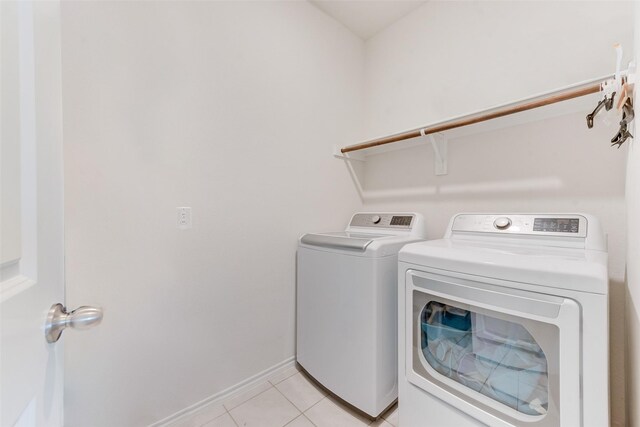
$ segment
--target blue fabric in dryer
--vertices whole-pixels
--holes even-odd
[[[432,301],[424,309],[421,317],[422,325],[422,348],[425,359],[437,372],[474,390],[522,413],[530,415],[541,415],[546,413],[548,406],[548,375],[545,355],[532,336],[520,325],[499,319],[473,313],[456,308],[453,310],[444,304]],[[476,329],[480,323],[484,328]]]

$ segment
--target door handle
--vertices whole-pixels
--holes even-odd
[[[100,323],[103,317],[103,312],[100,307],[82,306],[68,313],[62,304],[58,303],[52,306],[47,316],[45,327],[45,335],[47,342],[54,343],[58,341],[65,328],[69,327],[80,330],[88,329]]]

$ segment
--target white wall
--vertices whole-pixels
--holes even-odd
[[[637,220],[640,216],[640,148],[636,139],[630,144],[627,168],[627,175],[626,188],[628,229],[627,244],[627,292],[626,296],[627,360],[626,372],[627,376],[627,425],[632,427],[640,426],[640,293],[640,225]],[[640,5],[636,1],[634,10],[635,38],[635,58],[640,61]],[[634,125],[636,131],[632,131],[635,136],[639,127]],[[636,106],[639,98],[635,95]]]
[[[626,63],[631,55],[632,31],[631,3],[619,3],[611,8],[597,2],[429,2],[366,42],[366,134],[373,137],[403,130],[613,72],[616,63],[612,44],[619,41],[627,48]],[[454,213],[464,211],[535,212],[589,212],[600,218],[609,238],[610,259],[611,341],[611,404],[613,425],[624,425],[624,324],[625,218],[624,182],[626,149],[611,149],[608,142],[615,132],[616,116],[611,116],[609,127],[600,120],[592,131],[586,128],[585,111],[549,120],[451,139],[449,143],[449,175],[433,176],[433,152],[427,145],[371,156],[360,176],[363,183],[366,207],[375,210],[418,210],[427,218],[429,238],[437,238],[443,235],[448,220]]]
[[[360,138],[362,88],[363,42],[306,2],[64,2],[62,6],[68,305],[94,304],[104,306],[104,323],[87,333],[65,335],[67,346],[66,426],[139,426],[154,422],[294,356],[295,250],[298,236],[306,231],[341,228],[360,203],[345,165],[330,156],[332,145]],[[194,228],[183,232],[176,228],[176,206],[192,206]]]

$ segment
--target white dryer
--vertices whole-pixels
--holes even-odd
[[[608,333],[608,286],[606,241],[598,221],[592,216],[580,214],[526,215],[461,214],[452,218],[444,239],[407,245],[399,253],[399,338],[399,420],[402,427],[532,426],[531,427],[609,426]]]
[[[405,244],[425,239],[424,217],[416,213],[356,213],[345,230],[338,232],[305,234],[300,240],[297,257],[297,361],[312,377],[338,397],[372,417],[376,417],[397,399],[397,253]]]

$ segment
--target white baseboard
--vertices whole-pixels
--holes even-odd
[[[189,417],[196,413],[204,407],[212,404],[221,403],[230,397],[252,388],[278,373],[295,365],[297,359],[293,356],[269,368],[230,387],[202,400],[167,417],[150,425],[149,427],[167,427],[176,422]]]

